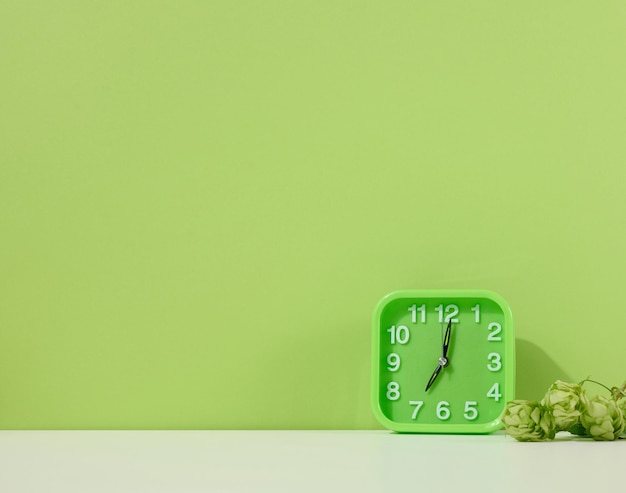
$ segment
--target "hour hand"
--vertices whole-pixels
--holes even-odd
[[[429,389],[433,384],[438,376],[443,366],[442,364],[439,364],[436,368],[429,380],[425,389],[425,392],[429,390]]]

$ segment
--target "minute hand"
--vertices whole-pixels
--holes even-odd
[[[447,366],[448,364],[447,356],[449,348],[451,332],[451,327],[452,321],[450,320],[446,329],[446,331],[444,337],[442,351],[442,357],[445,361],[444,366]]]
[[[450,338],[451,334],[451,321],[449,321],[444,337],[442,348],[442,355],[438,361],[438,365],[431,376],[429,380],[425,389],[426,393],[432,385],[433,385],[439,374],[444,367],[448,366],[449,362],[447,358],[447,354],[449,349]]]

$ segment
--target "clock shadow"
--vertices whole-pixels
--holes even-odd
[[[527,340],[516,338],[516,388],[515,399],[540,400],[544,396],[546,391],[555,380],[573,381],[570,375],[565,372],[545,351],[535,344]]]
[[[516,338],[516,380],[515,399],[540,400],[553,382],[557,380],[574,381],[569,374],[550,357],[542,348],[527,340]],[[455,372],[454,361],[455,344],[456,334],[452,331],[450,346],[450,350],[448,354],[451,364],[443,369],[439,378],[433,383],[432,388],[435,388]]]

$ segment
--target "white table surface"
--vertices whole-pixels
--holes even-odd
[[[514,492],[625,491],[626,441],[606,442],[583,441],[560,435],[553,443],[519,443],[501,433],[475,436],[425,435],[404,435],[383,431],[0,431],[0,493],[36,492],[293,492],[388,492],[491,491]]]

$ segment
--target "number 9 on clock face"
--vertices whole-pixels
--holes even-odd
[[[500,417],[507,401],[514,400],[515,372],[515,342],[511,310],[505,300],[494,292],[480,290],[406,290],[391,293],[380,301],[374,312],[372,339],[372,410],[381,424],[394,431],[424,433],[488,433],[500,428]]]

